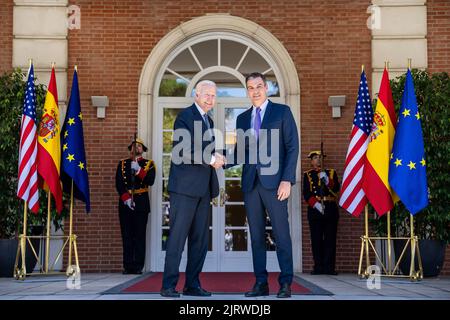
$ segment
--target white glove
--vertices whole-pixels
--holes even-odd
[[[130,208],[132,210],[134,210],[135,202],[134,204],[134,200],[133,202],[131,198],[129,200],[128,198],[125,202],[124,200],[124,204]]]
[[[134,170],[135,174],[137,175],[139,171],[141,168],[137,161],[132,161],[131,164],[131,169]]]
[[[320,202],[317,202],[314,204],[314,208],[320,212],[322,214],[324,214],[324,208]]]
[[[329,182],[329,179],[326,173],[327,172],[321,171],[319,174],[319,178],[324,181],[327,186]]]

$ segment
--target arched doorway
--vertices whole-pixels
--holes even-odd
[[[290,58],[286,58],[287,53],[272,35],[260,27],[255,34],[255,24],[242,18],[219,15],[212,25],[210,20],[214,16],[208,16],[195,19],[184,24],[172,31],[158,43],[144,66],[140,83],[139,108],[139,134],[151,142],[151,156],[158,167],[156,181],[151,193],[152,211],[148,229],[148,242],[146,270],[159,271],[163,270],[165,251],[165,241],[169,233],[168,214],[170,207],[168,195],[166,188],[170,163],[171,141],[173,122],[179,110],[193,103],[193,89],[198,81],[205,79],[214,80],[218,85],[218,103],[211,115],[214,119],[216,127],[224,133],[224,140],[216,142],[228,147],[233,141],[235,120],[238,115],[249,107],[244,81],[245,75],[253,71],[263,72],[269,80],[270,99],[274,101],[289,104],[299,124],[299,93],[298,78]],[[211,204],[210,242],[208,254],[205,262],[204,271],[252,271],[250,240],[240,188],[240,167],[218,172],[221,186],[221,196]],[[301,237],[299,189],[296,185],[290,203],[291,232],[294,246],[294,262],[296,271],[301,271]],[[268,269],[276,271],[278,266],[272,241],[270,220],[266,226],[268,255]],[[291,62],[291,66],[286,65],[286,59]],[[180,268],[184,269],[184,257]]]

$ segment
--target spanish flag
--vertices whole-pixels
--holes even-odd
[[[389,81],[388,71],[385,69],[383,74],[376,106],[370,139],[366,155],[367,159],[364,169],[363,176],[363,189],[368,199],[380,217],[393,208],[394,202],[399,200],[390,186],[388,179],[390,158],[396,129],[397,119],[395,112],[392,94]]]
[[[58,101],[55,73],[54,67],[52,67],[52,71],[44,106],[43,114],[39,125],[38,138],[37,168],[39,176],[39,184],[41,188],[52,193],[55,200],[56,208],[58,212],[62,212],[62,189],[60,179],[60,163],[61,159],[60,136],[60,131]]]

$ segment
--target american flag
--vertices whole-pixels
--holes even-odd
[[[36,97],[34,83],[34,74],[33,65],[31,64],[28,75],[26,90],[23,106],[23,112],[21,126],[18,171],[18,187],[17,196],[27,202],[29,207],[32,212],[37,213],[39,210],[39,203],[38,182],[36,158],[37,154],[37,142],[36,109]]]
[[[351,134],[351,140],[348,149],[346,159],[339,205],[345,209],[351,214],[355,216],[359,216],[364,207],[367,203],[367,199],[362,188],[362,181],[364,166],[366,159],[366,153],[370,139],[373,119],[373,110],[365,73],[363,71],[361,75],[359,88]]]

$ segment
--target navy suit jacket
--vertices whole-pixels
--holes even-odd
[[[299,144],[297,127],[291,111],[289,107],[285,105],[274,103],[269,100],[260,129],[267,129],[267,140],[260,134],[259,148],[263,145],[267,147],[267,152],[261,152],[271,158],[270,163],[264,163],[258,155],[255,165],[250,162],[251,158],[249,154],[251,150],[255,151],[255,148],[250,148],[250,144],[249,139],[245,139],[245,158],[239,156],[239,146],[235,145],[233,153],[230,157],[232,162],[225,167],[228,168],[234,165],[243,164],[242,181],[242,188],[243,192],[248,192],[252,190],[254,186],[254,182],[257,174],[260,181],[264,188],[269,189],[274,189],[278,188],[281,181],[288,181],[294,185],[296,181],[296,170],[299,151]],[[240,129],[246,132],[251,126],[252,107],[237,117],[236,124],[236,130]],[[273,174],[261,173],[261,169],[266,169],[272,165],[279,167]],[[271,130],[279,130],[278,141],[272,141],[271,136]],[[278,142],[280,152],[276,154],[276,149],[273,145]]]
[[[194,104],[179,113],[174,124],[174,132],[178,129],[183,129],[190,134],[189,141],[183,141],[183,139],[173,141],[173,147],[172,158],[169,176],[168,191],[190,196],[195,197],[203,197],[209,191],[212,198],[217,197],[219,193],[219,187],[217,175],[215,170],[209,163],[211,157],[204,162],[203,155],[206,149],[211,151],[211,155],[215,152],[214,145],[214,137],[209,141],[200,140],[203,136],[207,128],[202,116]],[[202,137],[195,137],[199,141],[194,141],[194,122],[202,123]],[[176,146],[181,143],[187,144],[188,148],[183,149],[176,155]],[[180,165],[173,162],[174,157],[182,157],[183,161]],[[208,117],[210,123],[210,127],[213,128],[213,121]]]

